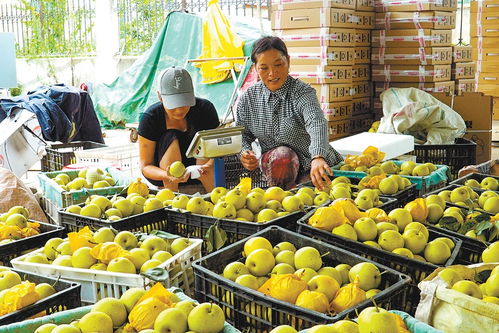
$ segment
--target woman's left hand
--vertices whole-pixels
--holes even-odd
[[[321,191],[325,189],[325,187],[331,183],[329,176],[332,176],[332,170],[325,160],[321,157],[316,157],[318,158],[313,159],[311,163],[311,167],[310,176],[312,182],[315,187]]]

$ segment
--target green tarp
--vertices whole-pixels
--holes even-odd
[[[200,56],[202,48],[202,18],[196,15],[178,12],[172,12],[168,16],[152,47],[136,60],[132,66],[118,77],[110,84],[95,84],[91,87],[90,92],[101,126],[109,128],[122,126],[126,123],[138,122],[140,113],[145,111],[152,104],[158,101],[157,93],[156,76],[164,69],[172,65],[184,66],[187,59],[194,59]],[[214,104],[221,118],[228,105],[234,86],[232,78],[218,84],[205,85],[201,84],[201,78],[198,69],[189,64],[187,68],[193,79],[196,96],[208,99]],[[260,37],[259,28],[236,22],[232,27],[245,42],[244,49],[244,54],[249,55],[254,41]],[[244,71],[249,71],[250,61]]]

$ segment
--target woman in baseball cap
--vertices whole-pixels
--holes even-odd
[[[198,181],[189,179],[190,175],[186,173],[179,178],[172,176],[168,171],[171,164],[180,160],[185,166],[200,165],[200,175],[199,180],[207,192],[211,191],[214,187],[213,160],[186,158],[186,151],[196,132],[219,127],[219,119],[214,105],[208,100],[195,97],[191,78],[188,71],[181,67],[173,66],[166,69],[160,74],[158,95],[159,101],[148,108],[141,116],[138,129],[139,138],[140,164],[143,175],[154,185],[167,188],[176,192],[180,183],[192,183]]]

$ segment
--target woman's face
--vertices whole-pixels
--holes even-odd
[[[284,56],[281,51],[274,49],[270,49],[256,56],[256,69],[259,76],[265,85],[270,91],[275,92],[283,86],[287,79],[289,72],[289,57]]]
[[[159,99],[163,105],[163,109],[164,108],[168,118],[172,120],[183,120],[186,116],[190,110],[190,106],[185,106],[172,109],[167,109],[163,102],[163,100],[158,90],[157,94]]]

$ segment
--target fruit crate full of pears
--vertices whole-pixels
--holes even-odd
[[[343,176],[361,178],[367,176],[371,176],[384,173],[388,176],[391,175],[400,175],[401,177],[409,179],[411,183],[416,184],[417,196],[421,196],[427,193],[446,185],[449,174],[448,175],[449,167],[445,165],[436,165],[432,163],[416,163],[412,161],[403,161],[392,160],[379,163],[369,168],[365,167],[359,167],[355,169],[346,164],[339,164],[332,169],[335,176]]]
[[[360,310],[373,304],[367,297],[372,297],[377,304],[385,308],[401,308],[406,300],[406,287],[410,280],[408,276],[345,250],[276,226],[272,226],[249,237],[204,257],[193,264],[195,277],[195,297],[200,301],[218,303],[225,312],[227,321],[242,331],[248,329],[253,332],[267,332],[277,325],[288,324],[299,330],[318,324],[332,323],[348,316],[353,319],[356,310]]]
[[[3,325],[19,322],[35,316],[43,316],[62,311],[79,307],[81,306],[80,291],[80,284],[71,282],[57,278],[52,278],[13,268],[4,267],[0,266],[0,300],[0,331],[3,331]]]
[[[167,232],[190,237],[204,238],[203,253],[207,253],[242,239],[268,227],[275,225],[294,230],[296,226],[296,220],[305,214],[314,204],[315,193],[312,188],[303,188],[285,192],[281,187],[270,187],[265,190],[258,188],[241,189],[239,185],[229,190],[223,187],[216,187],[206,196],[192,196],[183,194],[177,195],[167,203]],[[213,234],[207,238],[206,234]]]
[[[124,230],[148,232],[154,230],[167,230],[167,214],[164,208],[164,203],[169,200],[173,199],[178,194],[168,189],[156,190],[149,190],[146,184],[138,179],[128,186],[127,190],[122,193],[111,196],[92,195],[86,199],[85,203],[71,205],[63,209],[59,210],[60,224],[65,227],[68,231],[77,231],[86,226],[93,230],[103,227],[111,227],[117,230]]]
[[[238,333],[239,331],[225,321],[223,311],[213,304],[205,303],[200,304],[188,296],[178,288],[170,288],[166,289],[160,285],[155,285],[154,289],[133,288],[119,298],[106,298],[93,305],[65,311],[46,316],[8,325],[2,327],[2,333],[38,333],[49,332],[58,327],[57,332],[128,332],[177,332],[182,333],[187,331],[196,332]],[[153,301],[150,297],[161,296]]]
[[[69,206],[75,204],[83,203],[91,195],[111,195],[119,193],[130,184],[133,180],[120,171],[112,167],[102,168],[93,167],[79,170],[74,170],[39,173],[37,175],[41,191],[43,195],[42,201],[45,210],[53,220],[57,223],[59,222],[58,210]]]
[[[453,184],[466,185],[471,187],[474,189],[488,190],[495,191],[499,191],[499,177],[488,174],[476,173],[470,173],[453,181],[449,184]]]
[[[461,248],[462,241],[458,238],[427,227],[422,223],[416,220],[424,220],[417,216],[418,212],[408,204],[407,208],[397,208],[387,213],[381,210],[373,210],[365,212],[355,211],[347,201],[336,201],[331,205],[325,205],[309,212],[298,221],[298,233],[344,248],[352,252],[380,263],[410,276],[412,281],[408,289],[408,297],[403,309],[412,315],[419,301],[419,291],[416,285],[439,266],[447,266],[454,262]],[[421,203],[425,203],[423,199],[418,199]]]
[[[119,297],[127,290],[134,287],[150,286],[156,281],[161,281],[165,286],[182,288],[185,292],[190,293],[194,282],[191,263],[201,257],[201,248],[202,240],[180,237],[159,231],[154,231],[148,234],[125,231],[116,232],[110,228],[105,227],[93,232],[87,227],[77,232],[69,233],[68,239],[54,238],[47,241],[44,247],[11,260],[13,267],[38,274],[51,277],[59,277],[81,284],[81,296],[82,302],[93,303],[105,297]]]
[[[29,219],[30,215],[28,209],[22,206],[13,206],[6,212],[0,215],[0,265],[6,266],[10,266],[10,260],[22,254],[22,253],[36,249],[43,245],[50,238],[63,236],[64,232],[64,228],[59,226],[31,220]]]

